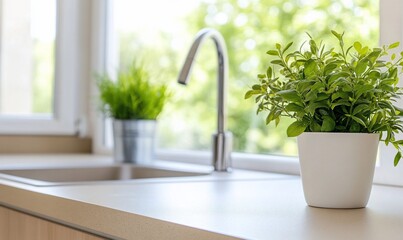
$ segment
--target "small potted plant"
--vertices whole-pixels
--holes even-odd
[[[156,120],[163,108],[169,95],[166,85],[153,83],[150,73],[142,63],[138,62],[134,62],[128,70],[119,72],[116,81],[112,80],[109,76],[105,75],[100,77],[98,84],[103,111],[109,116],[113,118],[114,152],[114,157],[117,162],[123,162],[141,164],[148,164],[153,159],[154,149],[154,143],[156,124]]]
[[[399,80],[398,74],[401,70],[403,52],[399,55],[389,54],[389,50],[398,47],[399,43],[372,49],[358,42],[348,46],[344,46],[343,35],[332,30],[333,35],[338,39],[339,45],[334,48],[326,49],[323,43],[318,44],[310,35],[306,45],[302,44],[297,51],[290,52],[291,42],[284,47],[277,43],[275,49],[266,52],[274,58],[264,74],[258,74],[258,82],[245,93],[245,99],[254,96],[258,107],[257,112],[267,112],[266,124],[273,122],[277,125],[283,116],[296,120],[288,126],[287,133],[288,137],[297,137],[302,180],[305,198],[309,206],[332,208],[356,208],[365,207],[370,196],[379,140],[392,145],[398,150],[393,163],[396,167],[401,157],[403,141],[395,139],[395,134],[403,132],[403,124],[400,118],[401,111],[395,105],[403,90],[397,85]],[[273,73],[274,66],[278,67],[278,74]]]

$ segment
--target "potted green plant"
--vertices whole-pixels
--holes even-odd
[[[401,158],[403,141],[395,139],[395,134],[403,132],[403,124],[400,118],[401,110],[394,105],[403,91],[398,85],[398,72],[401,71],[403,54],[389,54],[389,50],[398,47],[399,42],[379,48],[370,48],[357,41],[349,47],[344,45],[343,34],[332,31],[339,43],[338,47],[327,49],[323,43],[318,44],[310,35],[306,45],[302,44],[298,50],[287,53],[293,43],[288,44],[284,47],[277,43],[276,48],[266,52],[274,58],[264,74],[258,74],[258,80],[245,95],[246,99],[254,96],[258,107],[257,112],[267,112],[266,124],[273,122],[277,125],[283,116],[294,119],[287,129],[287,136],[297,138],[302,180],[305,198],[309,206],[332,208],[358,208],[366,206],[371,190],[379,140],[396,147],[397,151],[394,161],[395,167]],[[273,71],[274,67],[278,67],[278,75]]]
[[[149,164],[153,158],[154,150],[154,143],[156,124],[156,120],[163,108],[169,96],[166,84],[157,84],[153,83],[153,79],[144,64],[139,62],[134,62],[127,71],[119,71],[116,81],[112,80],[109,76],[105,75],[99,78],[98,85],[103,111],[109,116],[113,118],[114,152],[114,157],[117,162],[124,162],[142,164]]]

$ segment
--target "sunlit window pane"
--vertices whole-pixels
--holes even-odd
[[[2,0],[0,32],[1,39],[0,43],[1,51],[0,92],[0,115],[12,115],[25,116],[40,115],[51,116],[53,112],[54,61],[55,62],[54,51],[55,47],[56,15],[56,0]]]
[[[309,32],[315,38],[333,42],[330,30],[345,31],[345,40],[349,42],[361,41],[371,46],[377,46],[379,37],[379,29],[378,0],[365,1],[361,0],[293,0],[289,1],[277,0],[203,0],[193,1],[171,0],[149,0],[140,2],[127,0],[114,0],[114,9],[113,18],[119,67],[125,68],[136,57],[141,57],[150,63],[160,81],[172,83],[174,98],[159,120],[159,147],[164,148],[193,149],[208,149],[211,145],[211,134],[215,131],[216,117],[216,54],[212,43],[206,43],[200,51],[188,87],[176,85],[176,79],[189,47],[197,31],[205,27],[211,27],[220,31],[225,37],[228,49],[230,64],[228,104],[228,117],[229,127],[234,135],[234,150],[241,152],[266,153],[288,155],[296,155],[296,139],[286,137],[287,118],[277,127],[264,125],[265,116],[256,116],[256,105],[251,101],[245,101],[243,97],[245,92],[252,83],[259,72],[264,72],[270,58],[264,53],[278,42],[286,43],[292,41],[298,45],[307,38],[305,32]]]

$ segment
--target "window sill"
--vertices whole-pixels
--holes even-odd
[[[74,136],[45,136],[23,135],[0,135],[0,154],[58,154],[81,153],[92,153],[92,140],[89,138],[82,138]]]
[[[278,173],[292,175],[300,175],[300,169],[298,157],[256,154],[240,153],[232,153],[232,163],[233,168],[240,169],[267,172]],[[156,154],[158,159],[167,161],[188,163],[206,165],[211,165],[211,153],[208,151],[184,150],[175,150],[159,149]],[[373,184],[377,184],[393,186],[403,186],[402,174],[403,170],[403,163],[397,167],[390,166],[376,167]]]
[[[259,171],[279,173],[295,175],[299,175],[300,170],[298,161],[297,157],[280,156],[272,155],[263,155],[243,153],[232,153],[232,165],[234,168]],[[211,165],[211,153],[208,151],[184,150],[173,150],[161,149],[157,151],[157,159],[169,161],[191,163],[196,164],[207,165]]]

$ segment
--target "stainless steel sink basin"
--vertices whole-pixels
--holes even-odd
[[[127,181],[139,179],[152,179],[169,178],[195,176],[201,176],[209,174],[209,172],[201,172],[180,170],[151,166],[142,166],[126,164],[121,165],[104,166],[84,167],[74,167],[52,168],[24,169],[0,170],[0,178],[28,184],[38,186],[62,185],[83,184]]]

